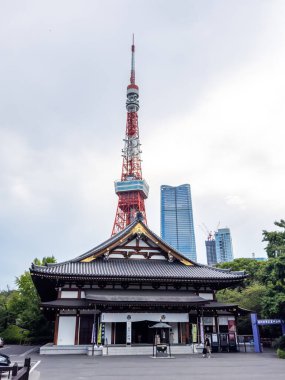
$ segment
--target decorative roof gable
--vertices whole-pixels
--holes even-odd
[[[103,243],[71,261],[74,262],[81,262],[86,263],[91,262],[101,257],[105,257],[107,259],[116,259],[120,258],[125,259],[148,259],[167,260],[171,262],[176,260],[187,266],[197,265],[196,264],[184,256],[169,245],[154,233],[139,219],[135,219],[133,223],[116,235],[112,237]]]

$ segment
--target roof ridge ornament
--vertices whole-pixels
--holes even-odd
[[[138,211],[136,214],[136,220],[141,221],[143,221],[144,218],[143,215],[141,211]]]

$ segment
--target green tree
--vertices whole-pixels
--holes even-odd
[[[242,287],[250,285],[253,283],[258,281],[260,273],[262,273],[263,267],[265,266],[265,262],[259,261],[257,261],[251,258],[237,258],[230,262],[226,262],[217,264],[216,267],[223,269],[230,269],[233,271],[245,271],[247,275],[248,273],[248,277],[243,283]]]
[[[271,258],[264,262],[258,262],[252,259],[237,259],[231,262],[219,264],[219,267],[226,269],[239,270],[245,270],[250,276],[245,283],[245,287],[238,286],[233,289],[228,289],[222,290],[217,293],[217,299],[220,301],[230,303],[237,303],[240,307],[257,312],[261,316],[265,318],[272,318],[276,317],[281,318],[285,318],[285,255],[280,255],[277,257]]]
[[[267,317],[275,318],[279,318],[284,319],[285,317],[285,289],[280,289],[270,286],[267,290],[266,294],[263,298],[262,312],[261,313],[264,318],[269,318]]]
[[[279,256],[275,258],[272,258],[265,262],[262,269],[263,270],[258,273],[258,277],[261,282],[267,285],[271,285],[276,286],[285,287],[285,254]]]
[[[265,317],[272,317],[285,318],[285,256],[284,254],[274,258],[270,258],[265,264],[262,271],[259,275],[260,281],[265,285],[267,290],[265,295],[263,298],[263,302],[262,315]]]
[[[222,290],[217,293],[217,301],[223,302],[237,304],[242,308],[249,310],[254,312],[261,313],[262,309],[263,302],[263,298],[266,294],[267,290],[265,286],[259,283],[254,283],[249,286],[243,289],[226,289]]]
[[[282,229],[280,230],[282,231],[269,231],[263,230],[263,240],[261,241],[267,242],[267,246],[265,247],[266,253],[267,251],[268,258],[274,258],[285,254],[285,220],[281,219],[279,222],[277,221],[274,222],[274,225]]]
[[[16,278],[16,282],[18,290],[20,297],[18,304],[21,308],[21,311],[18,316],[17,320],[17,324],[30,332],[30,338],[35,339],[38,337],[43,337],[50,334],[50,325],[40,310],[40,300],[30,274],[29,272],[25,272],[24,274]],[[47,263],[55,263],[56,261],[52,255],[51,257],[45,257],[41,260],[35,258],[34,263],[38,265],[44,265]]]
[[[26,272],[20,276],[16,278],[17,289],[8,293],[2,292],[0,294],[0,331],[9,341],[14,342],[19,341],[19,337],[29,339],[32,341],[43,340],[51,335],[51,324],[46,319],[40,309],[40,300],[30,274],[27,270]],[[41,260],[36,258],[34,261],[37,265],[44,265],[47,263],[56,263],[55,257],[51,257],[45,257]]]
[[[15,322],[15,317],[13,312],[11,309],[11,303],[17,296],[18,298],[18,292],[14,290],[10,290],[8,289],[0,292],[0,332],[4,330],[11,324]]]
[[[244,288],[228,289],[221,290],[217,294],[217,300],[221,302],[232,304],[238,304],[241,308],[256,312],[259,314],[263,311],[263,299],[266,294],[266,287],[260,283],[256,282]],[[238,317],[238,330],[239,334],[252,334],[252,329],[250,320],[248,316]]]

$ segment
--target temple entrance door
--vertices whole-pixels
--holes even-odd
[[[80,318],[80,323],[79,340],[79,344],[91,344],[92,333],[92,329],[94,321],[94,316],[92,315],[82,315]]]
[[[124,322],[116,322],[115,325],[115,344],[126,344],[126,323]]]
[[[132,343],[135,344],[152,344],[153,342],[153,337],[154,331],[148,327],[154,324],[154,322],[148,321],[140,321],[138,322],[133,322],[132,325]]]

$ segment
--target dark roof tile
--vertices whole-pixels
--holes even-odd
[[[34,265],[31,271],[35,273],[56,276],[75,276],[79,277],[108,278],[129,278],[164,279],[182,279],[186,280],[199,279],[226,280],[241,280],[247,276],[242,273],[238,273],[226,271],[215,268],[202,265],[193,265],[187,266],[179,262],[169,262],[165,260],[125,259],[113,259],[105,260],[100,258],[89,263],[83,262],[71,262],[55,264],[50,264],[47,266],[38,266]]]

